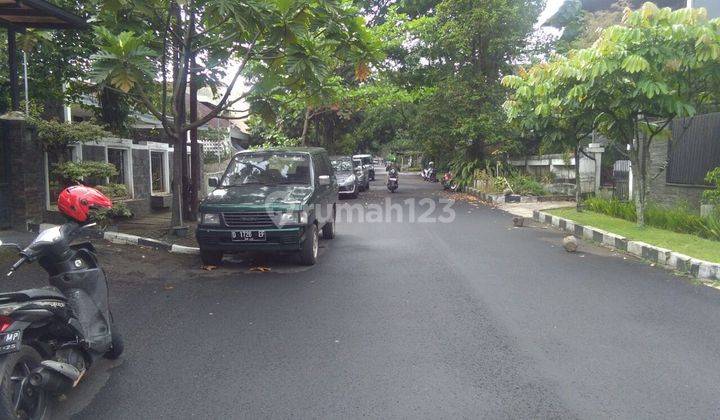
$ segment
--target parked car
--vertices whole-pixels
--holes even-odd
[[[349,156],[335,156],[331,158],[331,162],[336,174],[338,186],[338,193],[340,197],[345,196],[349,196],[356,199],[360,190],[364,186],[361,182],[360,178],[353,164],[353,159]],[[359,173],[361,176],[362,172],[360,169]]]
[[[364,167],[366,167],[369,173],[369,180],[374,182],[375,178],[375,172],[373,162],[373,156],[369,154],[359,154],[352,157],[355,159],[361,159]]]
[[[363,164],[361,159],[352,158],[353,164],[355,171],[360,187],[360,191],[364,191],[369,190],[370,186],[370,178],[369,171],[368,167]]]
[[[331,240],[335,235],[335,218],[338,190],[335,173],[326,151],[321,148],[279,148],[238,152],[231,160],[221,179],[211,178],[208,185],[215,188],[200,204],[200,219],[196,234],[202,260],[205,265],[219,265],[224,254],[229,252],[262,251],[272,252],[296,251],[303,266],[316,264],[320,235]]]

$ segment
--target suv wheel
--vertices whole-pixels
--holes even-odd
[[[299,255],[301,265],[310,266],[316,264],[319,245],[319,234],[317,225],[311,224],[308,228],[305,240],[302,245]]]
[[[200,254],[201,260],[204,265],[209,266],[209,265],[216,266],[220,265],[222,263],[223,253],[222,251],[213,251],[200,249]]]
[[[335,237],[335,222],[334,220],[330,220],[324,225],[322,231],[323,239],[329,240],[330,239],[334,239]]]

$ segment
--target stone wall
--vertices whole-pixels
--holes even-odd
[[[134,196],[137,199],[146,199],[150,197],[151,193],[150,189],[151,187],[150,158],[149,151],[140,149],[132,149]]]
[[[655,139],[651,145],[650,154],[649,179],[649,200],[659,204],[671,207],[683,204],[687,204],[689,208],[699,210],[701,197],[706,187],[671,184],[667,183],[664,169],[667,164],[669,141]]]
[[[148,214],[151,210],[150,202],[151,190],[150,156],[148,150],[134,149],[132,151],[133,173],[133,182],[134,198],[133,203],[127,203],[135,215],[135,217],[142,217]]]
[[[97,146],[85,144],[82,147],[82,154],[83,160],[87,161],[91,161],[106,162],[106,156],[105,147],[101,146]]]
[[[38,223],[42,221],[46,202],[44,165],[44,154],[40,144],[35,137],[35,131],[29,127],[21,114],[9,114],[0,119],[0,125],[9,155],[10,172],[9,183],[9,196],[13,198],[10,203],[10,224],[17,227],[24,228],[27,222]]]

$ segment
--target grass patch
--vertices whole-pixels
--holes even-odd
[[[701,238],[695,235],[679,233],[651,227],[647,227],[643,229],[638,228],[635,223],[589,211],[579,213],[574,209],[555,209],[546,212],[554,215],[572,220],[581,225],[590,226],[623,236],[629,239],[643,242],[674,251],[696,258],[712,262],[720,262],[720,242]]]

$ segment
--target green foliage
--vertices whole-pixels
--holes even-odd
[[[712,215],[708,218],[704,218],[689,211],[686,206],[681,206],[670,208],[653,204],[646,206],[645,217],[646,225],[681,233],[687,233],[714,240],[720,240],[720,215]],[[591,211],[626,220],[632,221],[636,220],[636,209],[634,204],[613,199],[589,198],[584,203],[586,208]]]
[[[94,188],[96,188],[111,199],[120,199],[129,197],[127,186],[124,184],[111,183],[104,185],[98,185]]]
[[[565,56],[556,56],[549,61],[504,79],[504,84],[515,92],[505,105],[508,117],[519,124],[526,132],[534,131],[544,136],[544,141],[569,145],[578,142],[594,128],[615,142],[618,150],[628,150],[636,181],[635,200],[638,207],[638,224],[643,226],[647,191],[649,148],[654,138],[668,136],[667,126],[674,118],[691,116],[717,98],[717,82],[720,78],[720,37],[717,33],[719,21],[708,21],[704,9],[684,9],[673,11],[648,2],[636,11],[627,10],[620,25],[607,27],[589,48],[571,51]]]
[[[529,175],[517,172],[507,177],[508,182],[509,182],[514,193],[519,195],[540,196],[545,195],[546,193],[541,183]]]
[[[709,184],[714,185],[714,189],[707,190],[703,192],[703,200],[709,204],[713,204],[720,205],[720,167],[719,167],[712,170],[707,174],[705,179]]]
[[[114,202],[112,208],[108,209],[93,210],[90,218],[104,228],[120,220],[132,218],[134,214],[124,202]]]
[[[74,162],[76,161],[67,161],[57,165],[54,169],[54,175],[62,179],[64,184],[75,184],[83,180],[95,180],[109,178],[117,175],[117,170],[114,165],[106,162],[88,161]]]
[[[100,126],[86,122],[75,124],[68,124],[56,121],[48,121],[37,118],[31,118],[29,123],[37,129],[37,139],[42,145],[44,150],[50,152],[63,151],[69,145],[96,140],[110,135],[105,131]]]

